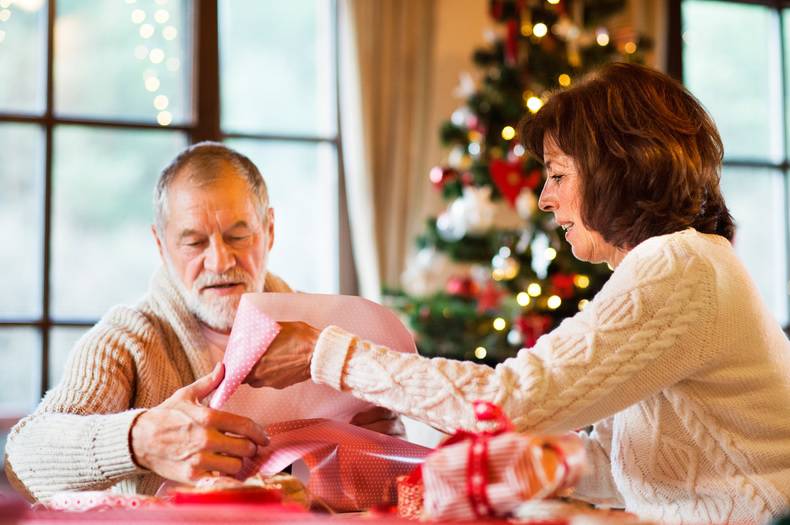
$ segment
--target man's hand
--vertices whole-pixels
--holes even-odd
[[[280,389],[310,379],[310,362],[320,331],[303,322],[278,322],[281,328],[279,333],[267,350],[245,379],[244,382],[254,387],[270,387]]]
[[[193,481],[211,471],[217,471],[232,476],[240,471],[243,458],[255,456],[259,446],[266,446],[269,440],[263,428],[248,418],[225,412],[214,410],[200,405],[200,401],[217,388],[224,375],[224,368],[220,362],[210,374],[178,390],[161,404],[141,414],[135,421],[131,429],[131,447],[135,461],[141,466],[167,479],[182,482]]]
[[[376,406],[354,415],[350,423],[357,426],[380,433],[403,438],[405,435],[405,428],[397,413],[385,408]]]

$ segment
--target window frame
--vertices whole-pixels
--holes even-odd
[[[755,5],[769,7],[776,12],[778,19],[780,74],[782,85],[781,95],[782,119],[782,141],[784,152],[782,160],[778,162],[753,158],[724,157],[721,167],[770,169],[779,171],[783,178],[784,197],[786,202],[783,228],[784,232],[786,251],[785,257],[786,275],[790,280],[790,148],[787,143],[790,136],[790,123],[787,114],[787,107],[790,102],[790,88],[788,78],[788,52],[786,35],[790,30],[784,22],[783,10],[790,9],[790,0],[711,0],[720,3]],[[667,73],[683,83],[683,46],[682,33],[683,29],[682,10],[683,0],[668,0]],[[790,282],[783,283],[786,304],[790,313]],[[790,334],[790,323],[784,329]]]
[[[356,275],[351,257],[350,240],[346,203],[340,122],[339,93],[339,12],[337,0],[328,0],[332,31],[331,40],[336,97],[331,103],[335,105],[336,123],[335,134],[322,136],[306,134],[283,135],[259,133],[222,133],[220,120],[219,8],[217,0],[203,0],[191,3],[188,16],[192,33],[192,108],[191,123],[182,123],[165,126],[128,120],[69,117],[58,117],[54,111],[54,29],[57,11],[57,0],[47,0],[43,9],[46,9],[45,84],[45,106],[42,114],[36,115],[0,111],[0,123],[20,123],[37,125],[44,135],[44,156],[43,223],[40,248],[42,260],[40,279],[41,286],[40,316],[0,318],[0,331],[11,328],[34,328],[40,336],[39,357],[37,374],[39,398],[53,385],[49,384],[51,333],[55,327],[91,328],[99,319],[71,317],[58,318],[52,315],[51,304],[53,162],[53,135],[56,127],[66,125],[133,130],[162,131],[179,131],[185,135],[189,144],[207,140],[221,141],[232,138],[244,138],[262,141],[297,142],[316,144],[331,144],[337,153],[338,215],[338,270],[337,281],[341,293],[353,294],[357,291]],[[19,414],[0,414],[6,420],[15,420]]]

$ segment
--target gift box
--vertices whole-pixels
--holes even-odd
[[[517,433],[499,408],[487,402],[475,402],[475,413],[479,421],[486,422],[488,429],[478,432],[458,431],[427,457],[424,463],[409,475],[398,479],[398,511],[401,517],[431,519],[464,520],[509,516],[524,501],[568,495],[582,474],[585,463],[583,444],[576,434],[557,436],[539,436]]]

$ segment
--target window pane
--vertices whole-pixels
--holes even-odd
[[[6,2],[0,2],[0,87],[0,111],[15,113],[43,113],[45,101],[45,46],[46,12],[44,0],[29,0],[22,2]]]
[[[154,122],[163,119],[160,123],[183,122],[191,119],[191,103],[189,79],[191,75],[188,4],[187,0],[139,0],[133,3],[101,0],[59,0],[55,39],[55,109],[59,115],[85,116],[105,119],[118,118]]]
[[[48,382],[49,388],[54,387],[59,381],[62,376],[67,360],[73,347],[77,340],[89,330],[89,328],[79,327],[58,327],[51,330],[50,335]]]
[[[724,142],[726,158],[743,158],[780,161],[782,157],[780,50],[777,11],[769,7],[697,0],[685,0],[683,4],[684,72],[685,83],[709,110],[718,125]]]
[[[326,0],[283,1],[277,0],[219,0],[220,29],[221,89],[222,128],[228,131],[285,134],[332,135],[335,130],[335,112],[334,65],[332,25],[333,2]]]
[[[788,321],[787,302],[787,252],[785,232],[783,225],[785,221],[785,201],[784,184],[781,173],[775,170],[752,168],[725,168],[722,177],[722,188],[728,206],[736,222],[735,250],[748,269],[762,296],[781,324],[786,325]]]
[[[267,182],[271,203],[275,210],[275,241],[269,261],[269,268],[288,282],[293,288],[309,293],[338,293],[338,232],[337,159],[334,144],[313,144],[261,141],[236,139],[227,141],[228,145],[247,155],[256,163]]]
[[[0,317],[19,318],[38,316],[41,311],[41,265],[42,243],[41,238],[43,210],[43,133],[37,125],[0,123],[0,189],[0,247],[0,267],[4,270],[0,278]]]
[[[100,129],[75,126],[62,126],[55,129],[54,161],[52,297],[53,311],[58,318],[97,318],[116,303],[134,301],[144,294],[153,271],[158,266],[158,257],[150,230],[152,222],[152,194],[159,172],[186,144],[183,134],[169,131],[139,131]]]
[[[784,9],[783,12],[784,49],[785,67],[785,78],[784,80],[786,93],[790,93],[790,9]],[[790,101],[786,100],[784,102],[786,120],[786,129],[790,130]],[[786,135],[787,142],[786,147],[786,155],[790,155],[790,133],[789,131]]]
[[[31,328],[0,328],[0,360],[3,364],[0,368],[0,412],[7,414],[26,414],[32,409],[39,398],[38,379],[41,348],[40,337],[37,331]]]

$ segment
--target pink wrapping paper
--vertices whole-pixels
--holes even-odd
[[[337,295],[290,293],[258,293],[242,295],[239,311],[258,312],[274,321],[303,321],[319,329],[332,325],[337,325],[363,338],[402,352],[417,353],[413,336],[394,314],[385,307],[358,297]],[[324,418],[347,422],[356,414],[370,408],[371,404],[327,386],[305,381],[280,390],[269,388],[255,388],[242,384],[222,406],[223,410],[247,416],[264,425],[298,419]],[[246,349],[230,343],[225,355],[238,353],[247,354],[257,354],[257,348]],[[232,334],[249,323],[246,317],[240,317],[234,324]],[[227,365],[226,376],[231,373],[234,365]]]
[[[362,337],[403,352],[416,352],[413,337],[394,314],[382,306],[357,297],[332,295],[263,293],[245,294],[242,298],[223,361],[226,367],[226,375],[210,403],[211,407],[247,416],[265,426],[273,439],[264,456],[246,462],[239,477],[243,479],[259,471],[270,476],[301,458],[310,470],[308,490],[334,510],[361,510],[392,498],[395,478],[412,470],[430,450],[426,448],[347,424],[351,417],[373,406],[350,395],[308,381],[280,390],[268,388],[252,388],[241,383],[277,335],[280,326],[275,321],[304,321],[320,329],[333,323]]]
[[[159,498],[140,495],[128,495],[118,494],[107,491],[76,491],[74,492],[59,492],[37,503],[35,507],[44,509],[79,512],[121,509],[134,509],[160,506],[164,503]]]

